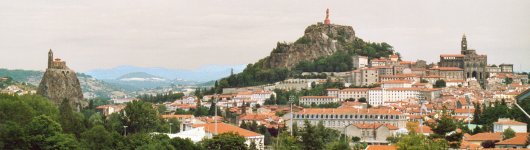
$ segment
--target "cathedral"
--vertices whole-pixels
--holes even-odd
[[[446,54],[440,55],[440,61],[438,65],[441,67],[456,67],[464,69],[464,78],[469,79],[476,79],[479,83],[484,84],[488,76],[486,68],[487,66],[487,55],[481,55],[476,53],[476,50],[468,49],[467,40],[465,35],[463,35],[461,43],[461,54]]]

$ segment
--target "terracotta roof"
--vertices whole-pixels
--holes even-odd
[[[478,133],[467,138],[466,141],[485,141],[487,140],[498,141],[502,140],[502,133],[498,132],[494,133],[487,132],[485,133]]]
[[[432,127],[426,126],[428,125],[423,125],[422,127],[423,129],[423,133],[427,133],[432,134],[434,133],[431,128]],[[421,132],[420,127],[415,127],[414,129],[416,133],[420,133]]]
[[[513,120],[500,120],[496,122],[493,124],[497,124],[512,125],[527,125],[526,123],[520,122]]]
[[[352,124],[355,126],[361,129],[374,129],[374,128],[376,129],[382,126],[384,126],[388,128],[390,130],[398,130],[399,128],[391,124],[387,124],[373,123],[360,123],[356,124]]]
[[[474,113],[475,110],[473,109],[455,109],[454,112],[457,113]]]
[[[391,145],[367,145],[369,146],[365,149],[368,150],[397,150],[397,146]]]
[[[297,114],[386,114],[397,115],[401,115],[402,113],[395,110],[389,109],[377,109],[373,108],[367,109],[347,108],[306,108],[308,109],[303,109],[303,110],[296,113]]]
[[[481,147],[480,145],[474,144],[464,140],[463,139],[460,145],[460,149],[477,149]]]
[[[528,137],[529,134],[527,133],[516,133],[515,137],[501,141],[497,143],[494,144],[497,145],[519,145],[526,146],[526,144]]]
[[[236,133],[242,136],[247,137],[261,136],[261,134],[244,129],[236,126],[223,123],[217,123],[217,133],[219,134],[231,132]],[[204,127],[205,131],[211,133],[215,133],[215,123],[211,123],[207,124],[197,124],[191,125],[195,128],[198,127]]]
[[[440,57],[464,57],[464,55],[460,54],[441,54]]]
[[[172,118],[183,119],[192,118],[195,116],[191,115],[161,115],[161,117],[165,119]]]
[[[384,81],[381,83],[386,84],[397,84],[408,83],[412,83],[412,81],[406,80],[387,80],[389,81]]]

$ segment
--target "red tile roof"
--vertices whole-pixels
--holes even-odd
[[[516,133],[515,137],[501,141],[497,143],[494,144],[496,145],[519,145],[526,146],[526,141],[527,143],[529,133]]]
[[[487,140],[498,141],[502,140],[502,133],[498,132],[494,133],[485,132],[487,133],[478,133],[467,138],[466,141],[485,141]]]
[[[365,149],[368,150],[397,150],[397,146],[391,145],[367,145],[369,146]]]
[[[217,133],[219,134],[231,132],[236,133],[242,136],[247,137],[261,136],[261,134],[238,127],[233,125],[222,123],[217,123]],[[192,125],[194,128],[199,127],[204,127],[205,131],[211,133],[215,133],[215,123],[211,123],[207,124],[196,124]]]

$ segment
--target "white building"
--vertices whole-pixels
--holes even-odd
[[[207,124],[194,124],[192,128],[196,128],[203,127],[206,133],[206,138],[211,138],[216,134],[228,133],[230,132],[238,134],[242,136],[246,139],[245,144],[250,145],[253,141],[256,145],[258,150],[264,150],[265,148],[264,139],[264,135],[238,127],[233,125],[222,123],[217,123],[217,125],[214,123],[209,123]]]
[[[387,88],[389,89],[381,88],[373,88],[368,91],[368,103],[373,106],[377,106],[384,105],[388,102],[393,102],[406,100],[411,99],[417,99],[421,98],[422,95],[419,88]]]
[[[364,56],[356,55],[357,56],[353,56],[352,59],[353,67],[357,68],[357,69],[361,68],[368,67],[368,57]]]
[[[346,88],[346,89],[339,90],[341,89],[327,89],[328,96],[335,97],[337,97],[339,101],[343,101],[349,99],[353,99],[358,100],[361,98],[369,99],[368,98],[368,88]]]
[[[382,81],[381,83],[381,87],[384,88],[411,88],[414,82],[410,80],[389,80],[385,81]]]
[[[301,96],[299,103],[305,105],[309,105],[313,104],[313,103],[317,105],[321,104],[334,103],[339,102],[337,98],[336,97],[328,96],[303,96],[302,98]]]
[[[337,129],[340,131],[343,131],[345,127],[352,124],[367,123],[377,123],[390,124],[395,126],[399,128],[405,128],[406,124],[406,116],[399,112],[395,110],[389,109],[367,109],[345,108],[306,108],[301,111],[293,113],[293,120],[299,127],[303,127],[304,121],[307,120],[313,125],[318,125],[319,122],[322,121],[325,127]],[[291,123],[287,123],[288,127]]]
[[[527,124],[522,122],[520,122],[506,118],[500,118],[498,121],[493,123],[494,127],[494,132],[503,132],[507,129],[510,128],[516,132],[517,133],[526,133],[527,131]]]

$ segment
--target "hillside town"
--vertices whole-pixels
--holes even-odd
[[[327,8],[324,20],[308,26],[301,37],[295,42],[278,42],[270,55],[247,67],[240,73],[231,72],[229,76],[214,81],[208,86],[182,86],[180,91],[175,91],[171,88],[142,89],[141,94],[130,97],[121,92],[105,99],[96,97],[96,92],[86,95],[75,71],[67,66],[65,61],[55,56],[52,50],[48,51],[48,64],[38,87],[12,81],[12,77],[0,77],[0,149],[194,149],[294,150],[346,149],[365,150],[434,149],[476,150],[487,149],[530,149],[530,114],[530,85],[528,73],[515,71],[512,62],[497,64],[488,63],[488,59],[497,56],[489,56],[471,48],[473,36],[463,34],[460,39],[460,50],[449,54],[439,54],[438,62],[428,62],[424,60],[408,60],[389,44],[364,41],[355,35],[353,27],[333,23]]]
[[[243,128],[248,123],[266,127],[268,136],[273,132],[279,132],[282,128],[289,132],[293,132],[293,128],[303,127],[306,121],[315,126],[321,124],[325,127],[336,130],[349,138],[355,137],[359,139],[348,144],[367,143],[366,149],[397,149],[389,139],[413,132],[428,136],[436,132],[432,130],[442,118],[447,117],[459,124],[450,134],[462,134],[456,141],[460,145],[454,149],[511,148],[528,148],[528,124],[511,118],[498,118],[490,124],[481,124],[478,118],[487,108],[505,106],[526,115],[517,105],[530,95],[528,80],[528,74],[513,72],[513,64],[487,64],[487,55],[479,54],[479,51],[468,48],[466,35],[462,35],[460,53],[439,55],[439,62],[427,64],[424,60],[402,60],[399,55],[393,54],[386,57],[375,58],[359,55],[352,56],[353,70],[344,72],[303,72],[302,75],[323,75],[327,78],[291,78],[271,84],[255,86],[222,88],[222,93],[210,95],[190,95],[157,105],[165,108],[165,113],[160,116],[166,119],[173,118],[179,120],[180,131],[167,134],[171,137],[191,138],[195,143],[206,137],[225,132],[235,132],[245,137],[247,145],[255,141],[259,149],[268,149],[272,147],[263,134]],[[323,84],[331,83],[340,85],[336,88],[327,88],[322,95],[290,95],[283,106],[273,102],[282,96],[274,91],[306,91]],[[97,109],[105,115],[119,112],[126,106],[122,103],[140,99],[130,99],[126,101],[117,101],[113,104],[98,106]],[[216,108],[219,113],[217,117],[202,117],[181,113],[198,109],[199,107]],[[514,136],[506,137],[507,130],[515,132]],[[328,17],[324,24],[329,24]]]

